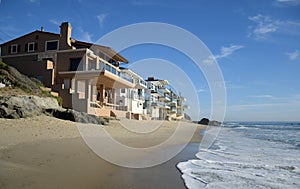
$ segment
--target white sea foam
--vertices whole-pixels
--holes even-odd
[[[182,175],[187,187],[191,189],[208,188],[296,188],[300,188],[300,150],[294,146],[289,144],[272,141],[250,138],[245,136],[245,132],[238,132],[234,131],[234,128],[222,128],[220,134],[211,149],[201,150],[196,154],[197,159],[179,163],[177,166],[181,171]]]

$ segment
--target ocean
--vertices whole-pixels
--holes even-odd
[[[190,189],[211,188],[263,188],[271,188],[269,189],[283,188],[300,189],[300,123],[292,122],[228,122],[223,125],[217,138],[209,149],[199,149],[199,151],[193,159],[177,164],[178,169],[181,171],[186,187]],[[217,128],[211,127],[212,130]]]

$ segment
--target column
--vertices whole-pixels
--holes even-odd
[[[100,68],[99,61],[99,57],[97,55],[96,60],[96,70],[99,70]]]

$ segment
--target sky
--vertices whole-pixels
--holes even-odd
[[[217,62],[223,76],[226,89],[226,105],[225,120],[240,121],[300,121],[300,0],[226,0],[222,1],[212,0],[192,0],[188,1],[170,0],[161,1],[157,0],[132,0],[116,1],[68,0],[64,1],[28,0],[0,0],[0,44],[38,29],[43,26],[46,31],[58,33],[60,24],[66,21],[70,22],[73,28],[73,39],[95,42],[105,35],[121,27],[136,23],[155,22],[171,24],[190,32],[202,41],[212,54],[211,58]],[[129,60],[128,68],[137,69],[144,64],[134,64],[144,59],[162,59],[167,61],[175,68],[186,77],[186,82],[190,81],[194,92],[189,92],[180,87],[176,89],[188,98],[186,103],[190,108],[187,112],[194,120],[203,117],[210,117],[212,106],[211,91],[205,76],[190,58],[175,49],[155,44],[145,44],[132,47],[119,52]],[[174,79],[168,70],[152,69],[152,76],[170,80]],[[140,73],[143,77],[147,77],[146,73]],[[155,69],[159,66],[153,63]]]

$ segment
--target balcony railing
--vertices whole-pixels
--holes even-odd
[[[125,80],[126,80],[132,83],[134,82],[132,77],[126,73],[124,72],[119,72],[118,76]]]
[[[171,106],[170,110],[173,112],[177,112],[177,108],[175,106]]]
[[[164,96],[164,92],[160,89],[157,89],[157,93],[163,96]]]
[[[156,102],[152,102],[151,105],[151,106],[158,107],[164,107],[165,104],[161,102],[157,101]]]
[[[145,87],[146,89],[147,85],[147,82],[141,79],[139,79],[139,84]]]
[[[172,103],[177,104],[177,99],[176,98],[172,98],[171,101]]]
[[[79,71],[88,71],[97,70],[104,71],[104,70],[109,72],[117,76],[118,76],[123,79],[132,83],[134,82],[132,77],[128,74],[124,72],[120,72],[117,67],[109,63],[105,60],[101,58],[98,57],[98,63],[96,60],[89,62],[88,61],[88,65],[83,64],[82,68],[83,69]]]
[[[167,101],[171,101],[171,99],[170,95],[166,94],[164,94],[165,100]]]
[[[144,101],[145,99],[146,98],[142,95],[134,94],[135,95],[130,95],[130,98],[136,100],[140,100]]]

